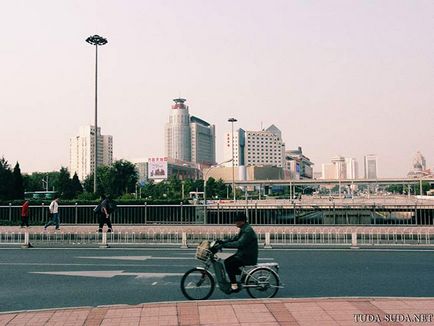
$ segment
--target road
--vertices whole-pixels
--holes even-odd
[[[0,252],[0,311],[11,311],[46,308],[88,306],[115,304],[136,304],[146,302],[184,300],[179,287],[180,275],[200,262],[193,259],[194,251],[190,249],[109,249],[22,249],[2,248]],[[260,250],[261,261],[278,261],[280,265],[280,276],[286,288],[279,290],[278,297],[381,296],[434,297],[434,250],[399,250],[291,249]],[[237,298],[249,298],[245,291],[229,296],[216,290],[210,299]]]

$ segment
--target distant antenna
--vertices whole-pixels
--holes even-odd
[[[261,120],[261,132],[263,129],[263,122]]]

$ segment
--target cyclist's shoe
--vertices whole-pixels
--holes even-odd
[[[241,288],[239,287],[235,289],[231,288],[230,291],[230,293],[237,293],[241,291]]]

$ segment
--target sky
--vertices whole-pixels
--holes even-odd
[[[108,39],[108,44],[99,49],[99,123],[103,134],[113,135],[115,159],[132,159],[164,156],[164,126],[168,120],[173,98],[186,97],[190,113],[216,125],[217,161],[223,160],[223,134],[231,129],[227,118],[237,117],[236,127],[254,131],[274,124],[281,130],[287,149],[303,148],[303,153],[315,163],[313,171],[321,171],[321,164],[329,162],[333,156],[356,157],[361,167],[364,154],[377,154],[379,177],[404,177],[410,169],[414,155],[421,150],[430,168],[434,166],[434,2],[430,0],[261,0],[181,0],[128,1],[101,0],[71,1],[65,0],[3,1],[0,16],[0,111],[0,154],[13,166],[18,161],[23,172],[59,170],[61,166],[68,166],[70,137],[77,135],[80,126],[94,123],[94,77],[95,49],[84,41],[90,35],[98,34]]]

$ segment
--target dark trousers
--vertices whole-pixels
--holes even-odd
[[[59,230],[60,222],[59,213],[53,213],[51,216],[51,220],[46,223],[44,227],[46,228],[51,225],[55,225],[57,230],[58,228]]]
[[[108,224],[107,225],[110,230],[112,229],[112,225],[109,217],[107,218],[105,214],[100,214],[99,219],[99,229],[102,230],[104,225],[104,224]]]
[[[22,216],[21,219],[21,227],[27,226],[28,228],[29,226],[29,216]]]
[[[241,272],[239,268],[245,265],[239,258],[234,255],[233,255],[229,257],[224,261],[225,267],[231,283],[236,283],[236,275],[239,275]]]

